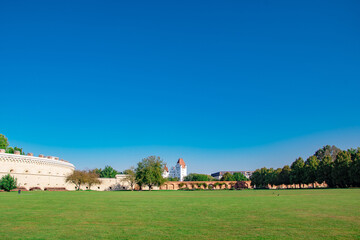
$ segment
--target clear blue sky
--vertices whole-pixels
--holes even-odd
[[[80,168],[104,167],[107,163],[122,171],[148,155],[159,155],[171,166],[179,157],[183,157],[191,172],[209,173],[221,170],[253,170],[260,167],[280,167],[291,162],[298,156],[307,157],[323,145],[332,144],[345,148],[360,146],[360,13],[360,1],[120,1],[3,1],[0,5],[0,77],[1,85],[0,132],[9,138],[11,145],[19,145],[29,152],[58,156],[70,161]]]

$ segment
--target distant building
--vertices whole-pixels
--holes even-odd
[[[241,172],[246,178],[250,179],[251,176],[254,171],[221,171],[219,172],[218,172],[211,174],[211,176],[219,180],[221,179],[223,175],[227,172],[231,174],[238,172]]]
[[[164,170],[162,175],[164,178],[168,178],[169,176],[169,171],[167,166],[165,163]]]
[[[175,166],[176,167],[171,167],[169,172],[169,170],[166,165],[165,165],[163,173],[163,177],[166,178],[170,177],[174,178],[178,178],[181,181],[183,181],[184,177],[187,176],[187,167],[183,159],[181,158],[180,157]]]

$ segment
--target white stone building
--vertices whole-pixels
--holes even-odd
[[[75,170],[75,166],[67,161],[59,159],[60,158],[49,156],[46,157],[41,154],[37,157],[30,153],[26,155],[20,155],[20,152],[15,151],[15,154],[6,154],[4,149],[0,149],[0,178],[5,175],[9,174],[17,179],[17,187],[24,190],[47,190],[51,189],[76,190],[75,185],[71,183],[66,183],[66,177]],[[92,185],[91,190],[103,191],[112,190],[125,190],[130,188],[129,183],[125,180],[126,175],[119,174],[114,178],[100,178],[101,183]],[[89,188],[85,185],[81,185],[81,190],[86,190]]]
[[[50,156],[46,157],[40,154],[37,158],[30,153],[27,155],[20,155],[21,152],[15,151],[15,154],[9,154],[4,152],[6,151],[0,148],[0,177],[9,174],[17,179],[18,186],[28,190],[33,189],[39,189],[43,190],[47,188],[58,188],[73,189],[71,184],[65,183],[66,176],[72,173],[75,169],[74,165],[64,160],[60,160],[59,158]]]
[[[187,176],[187,167],[183,159],[181,158],[180,157],[175,166],[170,168],[170,172],[168,169],[166,165],[165,164],[163,175],[164,178],[172,177],[173,178],[177,178],[181,181],[183,181],[184,177]]]

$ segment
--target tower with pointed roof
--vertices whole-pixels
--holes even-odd
[[[187,167],[183,159],[181,158],[179,158],[176,165],[175,166],[172,170],[173,170],[173,174],[175,178],[176,177],[179,178],[180,181],[183,181],[184,177],[187,176]]]
[[[181,158],[179,158],[176,165],[175,166],[170,168],[170,172],[169,170],[166,165],[165,165],[163,173],[163,177],[165,178],[169,177],[173,178],[177,178],[181,181],[183,181],[184,177],[187,176],[187,167],[183,159]]]
[[[163,171],[162,177],[163,176],[164,178],[168,178],[169,176],[169,171],[167,165],[165,164]]]

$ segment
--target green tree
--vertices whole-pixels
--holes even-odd
[[[184,181],[211,181],[215,179],[212,176],[204,174],[191,173],[189,174],[188,175],[184,177]]]
[[[313,184],[313,188],[314,186],[314,184],[317,180],[317,172],[319,164],[319,161],[316,156],[311,156],[306,160],[304,169],[305,177],[305,183],[308,184]]]
[[[6,153],[14,154],[14,148],[10,147],[6,148]]]
[[[269,172],[270,170],[265,167],[264,167],[260,169],[256,169],[255,171],[250,178],[250,180],[253,182],[251,183],[254,187],[259,188],[267,188],[269,183],[270,183]]]
[[[115,177],[118,173],[118,171],[117,171],[113,168],[110,166],[104,166],[106,167],[102,170],[101,170],[100,174],[100,178],[115,178]]]
[[[268,169],[267,168],[264,172],[264,184],[266,188],[269,185],[273,186],[275,183],[275,176],[274,169],[272,168]]]
[[[160,186],[166,181],[162,176],[164,164],[160,157],[152,156],[148,156],[150,157],[145,158],[140,162],[139,162],[137,167],[136,170],[136,180],[140,187],[144,186],[142,185],[146,185],[150,188],[148,189],[151,190],[153,186]]]
[[[262,186],[261,179],[261,174],[260,169],[256,169],[253,173],[251,177],[250,176],[251,184],[254,188],[260,188]]]
[[[226,172],[222,177],[220,180],[223,181],[235,181],[235,177],[233,176],[234,175],[228,172]]]
[[[282,169],[280,174],[279,175],[279,181],[280,183],[285,185],[288,186],[291,182],[290,183],[291,168],[287,165],[285,165]]]
[[[360,187],[360,152],[359,150],[354,154],[352,156],[352,162],[350,170],[350,178],[353,186]]]
[[[101,181],[99,180],[99,176],[96,171],[97,170],[90,170],[88,171],[83,173],[84,183],[85,184],[87,185],[89,190],[92,188],[90,187],[96,184],[101,184]]]
[[[67,176],[66,177],[66,182],[69,182],[75,184],[76,189],[79,191],[81,187],[81,185],[85,184],[87,180],[86,176],[86,172],[84,171],[78,170],[74,170],[72,173]]]
[[[9,145],[8,139],[2,134],[0,134],[0,149],[7,149],[7,148]]]
[[[315,156],[321,161],[322,160],[326,157],[324,156],[330,156],[333,162],[334,160],[335,162],[336,157],[339,152],[341,152],[341,149],[340,149],[335,146],[333,146],[327,145],[322,148],[316,151],[314,155]]]
[[[134,167],[131,167],[131,168],[124,171],[124,174],[126,174],[126,177],[123,179],[129,183],[131,190],[132,191],[133,191],[136,184],[136,175]]]
[[[304,164],[305,166],[304,160],[300,157],[294,161],[291,165],[291,173],[290,177],[291,183],[295,184],[299,184],[299,185],[301,189],[301,186],[304,182]]]
[[[334,163],[334,167],[332,173],[333,181],[337,187],[347,187],[349,186],[351,182],[350,177],[350,168],[352,164],[351,158],[351,154],[349,152],[345,151],[340,151],[342,152],[339,152]]]
[[[235,181],[248,181],[249,179],[244,176],[241,172],[236,172],[234,173],[233,174],[233,175],[235,179]]]
[[[329,156],[325,156],[321,161],[320,159],[318,168],[317,173],[317,182],[321,183],[325,182],[329,187],[333,187],[334,185],[332,176],[333,164],[332,157],[328,155]]]
[[[12,190],[13,189],[17,188],[17,179],[13,177],[9,174],[8,174],[4,176],[0,179],[0,189],[1,189],[8,192]]]
[[[282,168],[277,168],[273,173],[273,177],[272,181],[273,185],[277,185],[278,186],[282,184],[283,184],[281,180],[282,180],[280,174],[281,176]]]

